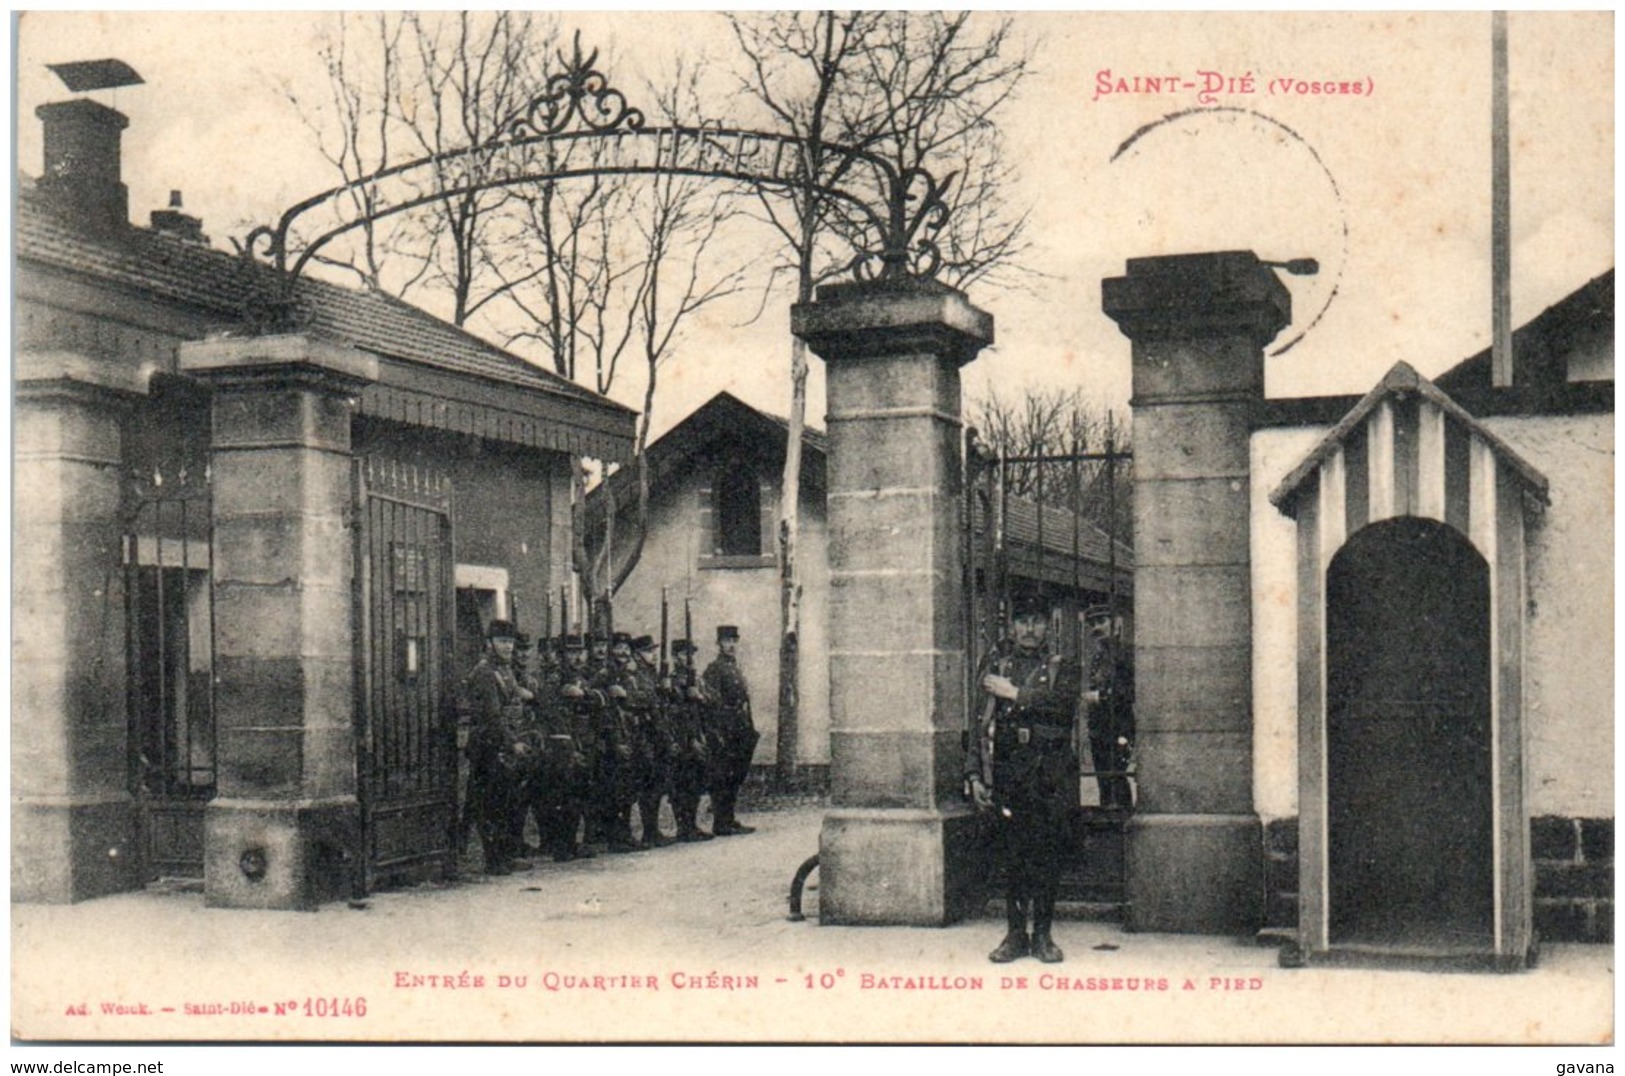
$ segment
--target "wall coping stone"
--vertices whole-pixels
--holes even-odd
[[[15,355],[15,378],[21,387],[42,383],[64,383],[133,396],[148,395],[150,370],[121,363],[98,359],[81,353],[62,350],[22,350]]]
[[[181,344],[179,348],[179,368],[182,372],[229,382],[246,378],[256,380],[278,373],[315,373],[330,376],[340,383],[358,388],[379,379],[379,360],[371,354],[318,337],[301,334],[233,338],[215,338]]]

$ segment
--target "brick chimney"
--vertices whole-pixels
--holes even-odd
[[[203,232],[201,219],[183,212],[182,191],[171,190],[168,209],[151,211],[150,220],[152,230],[193,244],[207,246],[208,238]]]
[[[128,189],[121,181],[121,134],[130,121],[121,112],[84,98],[41,105],[35,110],[43,124],[44,141],[43,172],[38,189],[48,194],[61,211],[83,225],[100,230],[113,230],[128,225]]]

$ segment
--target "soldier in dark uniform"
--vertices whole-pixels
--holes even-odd
[[[615,632],[610,639],[607,663],[602,668],[594,685],[607,696],[604,726],[604,748],[600,753],[601,810],[600,832],[610,853],[623,853],[641,850],[642,846],[633,840],[630,825],[630,811],[637,798],[639,760],[634,713],[628,703],[638,689],[631,676],[632,638],[625,632]],[[634,705],[641,705],[641,700],[634,700]]]
[[[593,833],[592,811],[597,800],[596,789],[603,735],[603,717],[607,707],[607,696],[590,685],[587,640],[579,633],[562,636],[555,700],[573,749],[570,771],[562,808],[553,833],[552,851],[556,861],[580,858],[592,858],[595,854],[586,846]]]
[[[531,707],[531,720],[521,739],[532,747],[531,765],[525,768],[521,796],[523,806],[521,817],[526,813],[534,814],[538,835],[538,852],[550,854],[559,862],[574,858],[576,818],[568,814],[584,760],[576,745],[570,718],[570,699],[564,696],[554,661],[548,660],[541,664],[547,675],[537,678],[536,700]]]
[[[627,700],[636,722],[639,758],[637,796],[641,825],[640,843],[647,848],[668,846],[674,841],[660,833],[659,814],[661,802],[669,793],[671,764],[677,748],[671,734],[658,667],[658,647],[652,636],[644,635],[633,640],[634,658],[631,671],[638,692]]]
[[[1001,964],[1030,953],[1047,964],[1062,961],[1063,953],[1051,938],[1052,923],[1069,817],[1077,801],[1077,762],[1072,743],[1075,709],[1079,697],[1080,673],[1077,664],[1051,652],[1045,644],[1049,623],[1049,608],[1039,595],[1027,595],[1014,604],[1011,633],[985,660],[978,677],[982,693],[967,759],[967,782],[978,809],[991,815],[997,856],[1006,876],[1007,935],[989,958]],[[1026,931],[1030,912],[1032,937]]]
[[[513,809],[510,814],[512,848],[516,857],[510,865],[517,870],[529,869],[532,864],[525,856],[537,850],[526,843],[525,830],[535,808],[534,799],[538,789],[538,776],[543,761],[541,749],[545,738],[540,729],[538,709],[539,682],[531,667],[533,652],[530,636],[515,626],[511,668],[525,698],[519,723],[512,729],[515,745],[524,744],[522,751],[511,751],[506,759],[513,785]],[[541,819],[537,813],[538,828]]]
[[[1127,776],[1134,733],[1134,673],[1130,651],[1123,643],[1113,611],[1109,606],[1099,605],[1086,610],[1085,619],[1094,647],[1083,698],[1088,705],[1087,718],[1089,746],[1100,792],[1101,806],[1109,808],[1127,808],[1132,806],[1132,790]]]
[[[748,687],[735,655],[739,640],[739,632],[736,626],[724,625],[717,628],[719,654],[705,670],[702,679],[711,718],[708,736],[711,746],[711,767],[709,787],[713,811],[713,836],[753,834],[756,828],[739,823],[735,815],[739,791],[747,776],[759,735],[753,724]]]
[[[713,836],[699,827],[698,820],[699,802],[705,788],[710,751],[705,728],[708,699],[699,683],[694,664],[695,646],[690,639],[679,639],[672,643],[673,676],[665,689],[667,696],[667,714],[676,749],[672,770],[671,800],[676,821],[678,842],[709,841]]]
[[[470,801],[483,849],[485,873],[496,875],[512,873],[518,849],[514,840],[514,816],[519,812],[516,770],[530,750],[520,739],[526,705],[534,696],[520,684],[513,665],[515,629],[507,620],[493,620],[487,628],[487,650],[465,683],[472,723],[468,746],[470,765]]]

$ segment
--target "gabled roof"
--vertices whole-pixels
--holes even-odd
[[[647,446],[651,498],[687,473],[693,461],[724,440],[777,458],[780,467],[788,437],[789,420],[756,409],[726,391],[721,391]],[[803,484],[820,493],[824,487],[828,436],[821,430],[808,426],[803,431]],[[634,468],[624,467],[607,481],[623,511],[630,505],[636,477]]]
[[[1563,385],[1569,378],[1568,363],[1574,352],[1589,341],[1598,339],[1612,341],[1614,333],[1614,271],[1611,267],[1513,332],[1514,385]],[[1452,395],[1491,388],[1491,351],[1487,348],[1455,366],[1435,379],[1437,387]]]
[[[1383,378],[1319,443],[1293,471],[1287,475],[1269,496],[1272,505],[1284,511],[1303,485],[1364,426],[1365,422],[1384,401],[1404,395],[1415,394],[1464,427],[1470,435],[1482,441],[1524,484],[1528,490],[1542,502],[1549,503],[1548,483],[1544,476],[1501,439],[1407,363],[1400,361]]]
[[[604,447],[629,447],[634,412],[397,298],[303,277],[297,283],[295,299],[305,329],[372,352],[382,357],[427,371],[491,383],[491,389],[547,398],[554,405],[543,410],[553,419],[567,412],[588,419],[590,438]],[[242,329],[249,297],[280,283],[273,269],[150,229],[131,227],[109,233],[84,231],[54,212],[46,198],[25,184],[19,191],[12,227],[16,259],[88,279],[217,319],[222,332]]]

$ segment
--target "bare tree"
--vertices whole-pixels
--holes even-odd
[[[1018,283],[1025,271],[1020,261],[1029,249],[1026,211],[1013,209],[1007,194],[1012,176],[997,121],[998,113],[1016,96],[1031,64],[1031,50],[1014,40],[1013,20],[976,17],[968,12],[888,12],[864,55],[875,101],[870,107],[876,128],[864,139],[866,147],[886,158],[901,175],[923,168],[942,180],[952,177],[946,194],[950,212],[945,233],[936,239],[943,258],[938,279],[962,289],[975,284],[996,287]]]
[[[740,211],[738,191],[698,176],[666,173],[618,190],[613,210],[590,215],[595,256],[582,293],[587,300],[574,317],[575,337],[585,340],[602,391],[608,391],[624,357],[640,359],[645,381],[634,456],[636,504],[631,535],[621,542],[616,537],[618,483],[605,482],[602,527],[588,527],[579,567],[590,595],[611,599],[637,567],[647,534],[649,479],[646,453],[656,402],[660,371],[671,357],[687,320],[698,311],[745,288],[758,267],[751,259],[712,257],[713,247]],[[701,63],[679,65],[669,89],[649,88],[660,117],[671,123],[698,110]],[[573,229],[582,217],[567,221]]]
[[[763,219],[780,235],[788,258],[775,268],[768,285],[790,273],[796,302],[810,301],[818,284],[847,269],[853,250],[871,248],[879,237],[863,234],[863,225],[813,186],[842,155],[829,149],[831,143],[878,154],[901,173],[924,166],[941,176],[958,170],[971,178],[949,200],[965,214],[944,237],[956,252],[942,269],[948,283],[996,282],[996,270],[1013,265],[1025,250],[1025,214],[1011,213],[1000,195],[1008,172],[1001,164],[996,115],[1026,72],[1029,57],[1013,46],[1010,20],[934,13],[780,11],[729,17],[741,59],[738,88],[773,128],[802,142],[804,183],[759,197]],[[798,694],[801,585],[797,567],[801,449],[805,420],[808,359],[804,343],[792,342],[789,428],[778,532],[781,592],[777,767],[781,781],[793,776],[799,723]],[[877,205],[891,192],[875,190]]]
[[[519,192],[522,235],[514,245],[517,253],[512,267],[510,298],[522,318],[507,334],[507,344],[538,344],[557,373],[607,394],[613,387],[621,358],[632,335],[636,302],[615,302],[638,289],[627,282],[641,271],[641,260],[617,255],[618,222],[623,223],[631,212],[632,188],[626,183],[610,183],[603,176],[541,182]],[[549,145],[542,151],[553,158],[558,151]]]
[[[495,147],[485,152],[544,86],[539,60],[552,52],[554,28],[528,12],[341,15],[320,50],[328,75],[326,100],[306,100],[290,88],[284,90],[348,190],[337,209],[356,224],[357,241],[330,245],[320,260],[353,271],[365,285],[405,297],[426,298],[447,309],[449,320],[460,326],[517,286],[507,209],[514,192],[500,185],[483,185],[500,156]],[[411,157],[431,162],[422,175],[400,174],[385,182],[360,182]],[[404,198],[427,199],[421,207],[396,214],[390,209]]]
[[[341,17],[317,51],[327,73],[326,98],[306,98],[285,80],[281,91],[313,136],[320,152],[346,184],[372,174],[391,163],[392,150],[400,140],[399,125],[393,111],[399,88],[399,58],[404,21],[378,13],[372,16]],[[359,244],[346,253],[323,256],[323,263],[352,271],[366,288],[381,288],[384,263],[398,232],[411,232],[405,220],[379,220],[380,203],[376,186],[362,185],[347,190],[341,210],[361,222]]]
[[[578,530],[575,560],[589,596],[605,601],[624,583],[642,555],[648,496],[646,449],[662,366],[692,313],[741,289],[753,263],[707,257],[718,235],[736,214],[737,191],[694,176],[661,173],[647,180],[620,174],[575,175],[567,179],[527,178],[592,164],[581,158],[613,152],[606,141],[516,138],[515,122],[550,88],[553,29],[525,12],[384,15],[360,24],[364,38],[345,19],[327,49],[332,115],[306,115],[344,181],[360,244],[346,264],[368,284],[448,306],[458,326],[477,316],[503,330],[509,344],[536,342],[556,372],[608,394],[625,368],[641,367],[645,379],[633,463],[637,477],[637,513],[629,539],[616,543],[614,501],[599,527]],[[692,63],[662,89],[650,88],[661,120],[672,124],[697,112],[700,63]]]
[[[1021,394],[1001,395],[994,389],[969,403],[966,422],[975,432],[982,451],[994,464],[1003,461],[1002,478],[1007,495],[1056,505],[1074,502],[1079,515],[1126,543],[1132,540],[1132,466],[1130,457],[1130,427],[1120,414],[1085,398],[1080,388],[1030,389]]]

